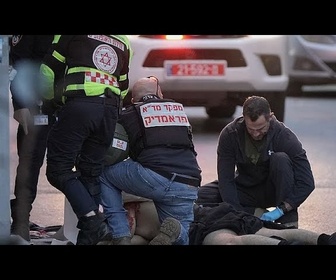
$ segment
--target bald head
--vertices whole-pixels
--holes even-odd
[[[147,78],[142,78],[135,82],[132,89],[132,101],[133,103],[138,102],[143,97],[150,94],[155,95],[156,95],[160,98],[163,98],[163,93],[162,95],[161,89],[158,83],[158,80],[154,77],[145,77]]]

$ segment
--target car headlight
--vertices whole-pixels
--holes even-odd
[[[327,44],[336,44],[336,40],[335,35],[301,35],[301,37],[307,41],[314,43]]]

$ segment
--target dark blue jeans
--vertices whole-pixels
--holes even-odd
[[[191,222],[194,220],[193,206],[197,196],[198,188],[196,187],[170,180],[145,167],[129,158],[129,159],[110,166],[105,167],[101,176],[102,192],[102,203],[107,220],[114,238],[117,238],[131,235],[129,225],[123,205],[121,190],[134,195],[144,197],[153,200],[161,223],[166,217],[172,217],[178,220],[181,224],[181,232],[174,245],[189,245],[189,230]]]

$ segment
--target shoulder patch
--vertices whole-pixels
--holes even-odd
[[[93,53],[92,57],[94,65],[100,70],[112,74],[114,73],[117,67],[118,63],[118,58],[117,54],[114,49],[110,45],[102,44],[98,46],[97,46]]]

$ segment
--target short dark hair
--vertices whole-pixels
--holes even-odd
[[[253,122],[257,120],[261,115],[264,115],[266,120],[268,121],[270,117],[271,111],[270,105],[266,98],[265,98],[261,96],[250,96],[244,101],[243,106],[243,116],[246,117],[246,116],[250,118]]]

